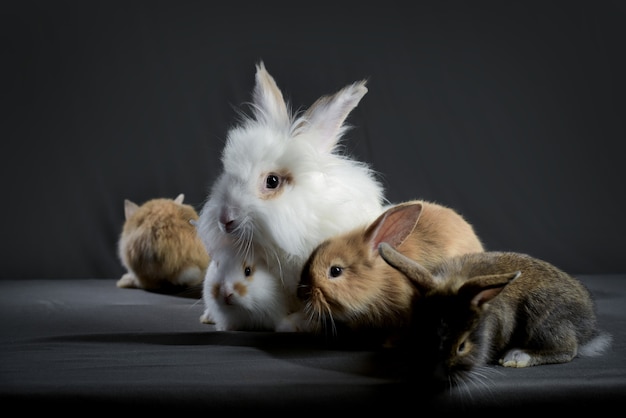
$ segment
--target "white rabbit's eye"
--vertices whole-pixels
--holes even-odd
[[[244,274],[247,278],[248,277],[252,274],[252,270],[251,267],[247,266],[244,269]]]
[[[339,266],[331,266],[329,270],[329,272],[330,276],[334,278],[338,277],[342,274],[343,270],[343,268]]]
[[[266,178],[265,184],[267,189],[275,189],[279,187],[281,180],[279,176],[275,174],[269,174]]]
[[[287,185],[291,184],[293,182],[293,178],[289,172],[286,170],[280,173],[274,172],[266,172],[259,177],[259,197],[262,199],[270,199],[277,198],[281,193],[285,191]]]

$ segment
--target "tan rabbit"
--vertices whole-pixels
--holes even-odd
[[[380,245],[381,257],[407,276],[408,281],[416,290],[408,339],[404,341],[408,362],[414,370],[433,377],[435,382],[454,383],[473,377],[472,372],[491,363],[497,363],[506,367],[526,367],[552,363],[567,363],[578,355],[598,355],[608,348],[612,339],[611,335],[598,330],[595,309],[591,294],[581,282],[549,263],[521,253],[509,252],[484,252],[453,257],[430,269],[396,251],[386,242]]]
[[[173,287],[190,287],[201,286],[209,263],[209,256],[197,233],[195,223],[199,217],[193,206],[183,203],[184,195],[180,194],[175,199],[159,198],[150,200],[140,205],[125,199],[125,221],[118,245],[118,253],[122,263],[128,271],[116,282],[119,288],[140,288],[148,290],[163,290]]]
[[[309,322],[313,331],[328,327],[335,333],[335,327],[340,324],[352,329],[401,328],[408,320],[414,289],[400,272],[390,266],[379,256],[378,245],[382,242],[390,242],[403,253],[429,267],[435,266],[445,258],[464,253],[484,251],[483,245],[470,224],[455,210],[435,203],[417,200],[391,206],[370,224],[324,241],[313,251],[303,269],[297,294],[303,303],[302,319]]]

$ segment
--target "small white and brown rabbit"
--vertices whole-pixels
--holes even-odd
[[[611,345],[611,334],[599,330],[592,295],[580,281],[551,264],[523,253],[509,252],[487,252],[462,255],[444,261],[434,268],[428,269],[414,260],[400,253],[387,243],[382,243],[379,250],[383,259],[403,274],[416,290],[410,327],[410,338],[405,341],[408,358],[416,361],[414,369],[427,374],[437,382],[454,384],[473,377],[472,372],[491,364],[520,368],[551,363],[567,363],[578,355],[592,356],[601,354]]]
[[[291,324],[287,291],[278,279],[270,271],[263,259],[252,259],[250,254],[243,256],[239,254],[231,247],[226,246],[211,253],[211,260],[204,280],[202,296],[205,308],[204,312],[200,318],[201,323],[214,324],[217,331],[297,331],[297,324]]]
[[[303,303],[303,321],[308,321],[311,331],[331,330],[335,334],[338,324],[343,328],[355,330],[362,329],[366,330],[403,328],[410,317],[414,289],[401,273],[387,264],[379,255],[378,247],[381,242],[390,242],[406,255],[419,261],[429,268],[448,257],[469,252],[482,252],[484,248],[473,227],[456,210],[431,202],[415,200],[391,206],[371,223],[324,241],[312,252],[302,271],[298,294]]]
[[[118,244],[118,254],[127,272],[116,282],[119,288],[137,288],[157,291],[180,287],[187,288],[201,286],[209,263],[209,256],[198,234],[195,223],[198,219],[198,214],[192,206],[184,203],[184,194],[179,194],[175,199],[163,198],[151,199],[140,205],[126,199],[124,202],[125,220]]]

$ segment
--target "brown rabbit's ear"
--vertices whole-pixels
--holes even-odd
[[[182,204],[184,199],[184,195],[185,194],[181,193],[174,199],[174,202],[178,204]]]
[[[457,293],[467,295],[470,300],[470,304],[477,307],[481,307],[499,294],[505,287],[510,282],[521,275],[520,271],[498,274],[477,276],[470,279],[463,284]]]
[[[136,211],[139,207],[137,204],[125,198],[124,203],[125,219],[129,219]]]
[[[416,203],[401,204],[392,207],[379,216],[366,230],[365,237],[369,242],[372,252],[376,252],[381,243],[385,242],[395,248],[402,244],[414,229],[418,221],[422,211],[422,204],[418,202]]]
[[[284,98],[274,79],[267,71],[262,60],[256,67],[256,73],[255,77],[256,83],[253,92],[253,103],[252,110],[255,116],[256,120],[271,123],[277,122],[281,125],[288,124],[290,119]]]
[[[405,275],[409,281],[416,289],[420,295],[423,295],[437,286],[437,284],[428,270],[417,262],[407,257],[399,252],[386,242],[384,242],[379,245],[378,249],[381,256],[388,264]]]

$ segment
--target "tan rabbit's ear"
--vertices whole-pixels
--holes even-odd
[[[459,289],[458,293],[460,294],[467,295],[470,300],[470,304],[477,307],[481,307],[499,294],[505,287],[510,282],[521,275],[521,271],[516,271],[500,274],[484,275],[474,277],[465,282]]]
[[[263,62],[262,60],[257,64],[255,77],[256,83],[253,92],[253,103],[252,110],[257,121],[263,121],[270,124],[288,125],[290,121],[288,110],[282,94],[273,77],[267,71]]]
[[[335,149],[343,134],[348,127],[343,124],[349,114],[358,104],[362,98],[368,91],[365,85],[367,81],[360,81],[347,86],[331,96],[324,96],[318,99],[305,113],[302,119],[295,122],[298,126],[297,133],[310,132],[316,133],[309,136],[311,144],[321,152],[330,153]]]
[[[381,256],[389,265],[402,273],[422,296],[430,290],[434,289],[437,285],[437,284],[429,271],[417,262],[407,257],[393,248],[392,246],[385,242],[380,244],[378,249]]]
[[[124,203],[125,219],[129,219],[136,211],[139,207],[137,204],[125,198]]]
[[[383,242],[387,242],[393,247],[397,247],[402,244],[415,228],[421,214],[423,206],[419,201],[414,203],[401,204],[392,207],[379,216],[366,230],[365,237],[369,242],[372,253],[378,251],[379,245]]]
[[[174,202],[178,204],[182,204],[184,199],[184,195],[185,194],[181,193],[174,199]]]

